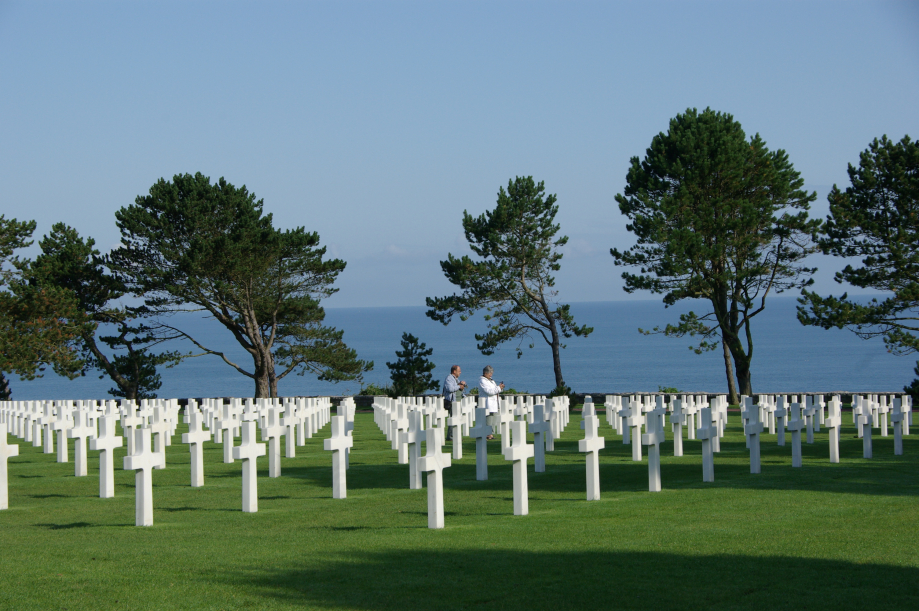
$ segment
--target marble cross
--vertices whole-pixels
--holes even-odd
[[[69,453],[67,431],[73,426],[73,422],[70,417],[71,408],[62,405],[58,405],[57,410],[57,418],[52,425],[52,429],[58,432],[57,441],[58,445],[57,460],[58,463],[65,463],[69,461]]]
[[[744,431],[747,441],[747,446],[750,451],[750,470],[751,474],[759,474],[761,470],[760,447],[760,436],[763,432],[764,426],[759,420],[759,411],[758,407],[754,405],[752,397],[747,397],[745,400],[746,409],[744,413],[746,418],[744,426]]]
[[[263,441],[268,440],[269,473],[269,477],[273,478],[280,477],[281,473],[280,438],[285,430],[280,424],[278,417],[277,408],[272,407],[267,410],[267,416],[261,432]]]
[[[423,424],[423,413],[419,410],[413,410],[408,414],[409,424],[408,428],[404,431],[399,432],[401,445],[406,443],[408,454],[410,489],[420,489],[423,487],[422,482],[422,473],[418,468],[418,460],[420,456],[420,450],[421,444],[425,439],[425,430],[422,428]]]
[[[703,459],[703,482],[714,482],[714,468],[713,455],[712,438],[717,435],[717,428],[712,425],[711,413],[711,409],[707,407],[700,410],[700,420],[701,424],[696,433],[696,437],[702,441]]]
[[[284,427],[285,447],[285,458],[296,458],[296,427],[299,419],[296,414],[296,408],[295,404],[291,402],[286,404],[284,415],[282,419],[282,426]]]
[[[893,410],[890,416],[890,422],[892,423],[894,431],[894,455],[903,455],[902,430],[902,424],[905,419],[905,415],[902,410],[901,398],[893,398]]]
[[[123,437],[115,435],[115,425],[118,417],[114,415],[108,415],[100,418],[99,422],[100,428],[100,436],[89,439],[90,449],[99,452],[100,498],[114,498],[114,449],[122,447],[124,443]]]
[[[629,403],[631,399],[627,397],[621,402],[619,411],[617,413],[619,419],[619,423],[621,431],[623,445],[629,445],[631,442],[630,430],[627,423],[630,412]]]
[[[805,402],[804,417],[806,425],[806,441],[809,445],[814,443],[814,424],[816,413],[816,407],[813,403],[813,400],[811,396],[805,396]]]
[[[514,515],[528,515],[528,488],[526,463],[528,458],[534,457],[534,447],[526,443],[526,422],[516,421],[511,424],[511,432],[512,442],[503,452],[505,459],[513,462],[513,493]]]
[[[19,455],[19,446],[16,444],[7,444],[7,431],[5,426],[0,426],[0,510],[8,509],[8,459]]]
[[[550,425],[546,418],[544,404],[536,404],[533,410],[533,423],[529,425],[529,432],[534,436],[535,466],[535,472],[540,473],[545,471],[546,436],[550,433]]]
[[[464,418],[461,412],[460,402],[458,401],[453,404],[452,412],[448,418],[448,425],[451,430],[451,436],[453,441],[452,446],[452,458],[456,460],[462,459],[462,439],[463,435],[462,426]]]
[[[888,396],[881,395],[878,407],[879,426],[882,438],[889,436],[888,423],[888,414],[890,410],[890,406],[888,404]]]
[[[785,421],[789,411],[786,408],[786,399],[784,395],[780,395],[778,399],[777,407],[774,411],[777,435],[777,441],[779,446],[785,446]]]
[[[598,434],[599,424],[599,418],[594,415],[587,415],[582,420],[585,432],[585,438],[579,441],[579,451],[586,454],[586,486],[587,500],[600,500],[599,460],[598,452],[605,447],[605,440],[603,436]]]
[[[792,467],[802,467],[802,462],[801,437],[801,432],[805,425],[804,421],[801,416],[801,412],[802,408],[801,404],[794,401],[791,405],[791,417],[788,422],[787,429],[791,432],[792,438]]]
[[[48,400],[43,407],[43,415],[41,420],[44,436],[43,449],[43,453],[48,454],[54,454],[54,437],[52,433],[54,418],[52,402]]]
[[[651,417],[658,410],[654,410],[648,414],[649,418],[648,423],[648,432],[641,436],[641,444],[648,445],[649,492],[657,492],[661,491],[660,450],[660,444],[665,440],[664,430],[661,428],[658,417]],[[717,428],[715,432],[717,436]]]
[[[226,464],[233,463],[234,431],[239,423],[233,416],[230,405],[222,405],[222,415],[214,424],[214,431],[217,435],[214,442],[222,441],[223,447],[223,462]]]
[[[127,454],[130,455],[134,454],[134,444],[135,438],[134,431],[138,428],[142,426],[142,419],[137,413],[136,407],[132,401],[127,405],[123,407],[124,411],[121,422],[124,434],[127,439]]]
[[[674,443],[674,456],[679,457],[683,456],[683,426],[686,421],[686,416],[683,410],[683,401],[679,399],[675,399],[672,404],[673,409],[669,417],[672,427]]]
[[[429,428],[424,433],[426,440],[426,452],[424,456],[419,458],[418,467],[421,472],[427,473],[428,503],[428,527],[432,529],[439,529],[444,528],[443,471],[444,468],[450,467],[452,463],[450,455],[442,452],[440,436],[442,435],[442,428]]]
[[[96,431],[94,426],[90,426],[89,421],[89,414],[76,409],[73,414],[75,424],[67,432],[67,437],[75,440],[75,476],[79,477],[86,476],[88,472],[87,465],[87,439],[95,436]]]
[[[863,457],[866,459],[873,459],[872,438],[873,417],[870,409],[865,409],[863,414],[859,418],[859,423],[861,424],[863,436]]]
[[[487,436],[492,434],[492,427],[486,424],[486,409],[478,406],[475,410],[476,417],[475,418],[476,425],[470,431],[470,436],[476,439],[476,479],[480,481],[488,480],[487,445]]]
[[[188,418],[189,420],[189,427],[188,432],[182,435],[182,443],[189,444],[190,458],[191,487],[202,487],[204,483],[203,454],[203,448],[204,442],[210,439],[210,433],[204,429],[204,416],[197,410],[192,410]]]
[[[323,441],[324,450],[333,452],[332,460],[333,499],[343,499],[347,497],[346,469],[346,452],[353,447],[353,437],[347,434],[347,422],[345,416],[333,416],[332,421],[332,427],[331,437]]]
[[[830,459],[830,463],[839,463],[839,444],[841,421],[841,405],[840,398],[837,394],[828,402],[828,414],[824,421],[825,426],[828,428]]]
[[[644,422],[644,417],[642,413],[640,401],[636,398],[629,401],[629,412],[627,424],[630,430],[630,434],[632,441],[632,460],[638,462],[642,461],[641,432],[641,428]]]
[[[154,406],[152,410],[153,418],[149,428],[152,435],[153,451],[162,454],[163,459],[159,465],[154,467],[154,469],[164,469],[166,465],[165,460],[165,449],[167,438],[170,434],[170,424],[167,419],[165,407],[161,406]]]
[[[138,428],[134,430],[135,438],[135,453],[124,457],[124,470],[136,470],[135,482],[136,526],[149,526],[153,524],[152,484],[152,470],[158,468],[166,462],[163,452],[154,452],[151,437],[151,432],[149,428]]]
[[[563,397],[547,398],[545,403],[546,409],[547,419],[550,425],[550,430],[546,437],[546,451],[551,452],[555,451],[555,442],[561,435],[563,429],[562,422],[564,418],[564,404]]]
[[[252,421],[246,421],[241,423],[242,440],[240,445],[233,448],[233,458],[242,461],[242,512],[253,513],[258,512],[257,477],[257,458],[266,454],[265,443],[256,443],[256,423]]]

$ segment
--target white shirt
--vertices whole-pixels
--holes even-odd
[[[483,375],[479,381],[479,396],[484,398],[485,402],[484,405],[487,414],[497,413],[499,410],[497,396],[501,391],[500,385]]]

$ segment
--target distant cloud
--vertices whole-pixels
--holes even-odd
[[[384,254],[394,257],[406,257],[410,255],[408,251],[402,248],[395,245],[390,244],[384,248]]]

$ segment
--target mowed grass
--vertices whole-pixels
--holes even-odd
[[[259,513],[241,513],[241,464],[223,464],[221,446],[210,443],[205,448],[205,487],[189,487],[189,452],[178,433],[167,451],[167,469],[154,472],[154,526],[134,527],[134,472],[120,470],[124,449],[116,453],[116,498],[98,499],[98,453],[89,452],[89,477],[74,478],[74,468],[11,436],[22,454],[9,460],[9,510],[0,512],[0,609],[779,609],[919,609],[919,442],[916,435],[904,438],[904,456],[893,456],[893,437],[874,436],[874,459],[865,461],[848,412],[844,416],[840,464],[829,464],[826,428],[803,451],[804,468],[791,468],[791,446],[777,447],[775,436],[763,435],[762,474],[752,475],[736,411],[715,460],[715,483],[702,483],[701,442],[684,440],[685,457],[672,457],[672,440],[662,445],[662,493],[648,493],[647,461],[632,463],[630,450],[603,420],[607,448],[601,452],[601,501],[586,502],[584,458],[576,449],[581,433],[577,411],[540,475],[529,466],[529,516],[513,516],[511,465],[502,459],[498,440],[489,443],[489,481],[475,481],[474,442],[464,443],[464,458],[445,471],[446,529],[427,529],[427,491],[408,489],[408,472],[367,413],[357,414],[347,500],[331,499],[331,453],[321,450],[329,425],[283,464],[281,478],[268,479],[268,458],[259,459]]]

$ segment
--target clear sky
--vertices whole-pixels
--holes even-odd
[[[821,193],[815,211],[823,217],[830,184],[847,184],[846,168],[875,136],[919,138],[919,2],[391,2],[40,2],[0,2],[0,214],[38,221],[38,237],[60,220],[95,238],[103,252],[119,241],[113,214],[162,177],[198,172],[247,187],[264,201],[279,227],[303,226],[318,232],[331,253],[349,263],[326,306],[423,305],[424,297],[453,293],[437,263],[449,253],[465,253],[461,224],[463,209],[477,215],[494,206],[498,189],[516,175],[532,175],[558,196],[560,228],[571,239],[557,279],[563,301],[625,299],[609,250],[633,243],[613,198],[623,187],[630,156],[640,156],[673,116],[692,106],[732,113],[749,134],[760,133],[770,148],[784,148],[810,188]],[[820,291],[842,291],[830,278],[841,262],[820,257]]]

